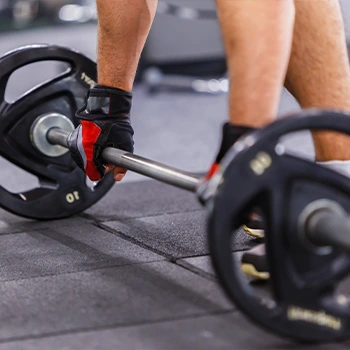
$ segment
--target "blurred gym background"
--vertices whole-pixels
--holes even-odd
[[[137,78],[137,82],[144,81],[151,92],[156,92],[163,89],[172,90],[193,90],[197,92],[214,93],[226,92],[228,87],[225,77],[226,69],[223,48],[219,28],[215,16],[215,2],[211,0],[159,0],[158,12],[141,60]],[[79,50],[95,59],[96,55],[96,11],[95,0],[0,0],[0,55],[19,46],[36,43],[52,43],[68,46]],[[346,0],[341,0],[346,24],[347,36],[350,40],[350,2]],[[173,15],[169,15],[168,10],[172,4],[182,8],[173,11]],[[207,16],[203,19],[199,19],[196,10],[203,11]]]
[[[159,89],[187,89],[208,92],[219,92],[227,90],[227,85],[217,82],[216,86],[212,78],[224,79],[226,70],[220,34],[217,22],[215,18],[215,8],[213,0],[180,0],[164,2],[160,0],[157,15],[139,66],[137,81],[145,80],[149,85],[149,91],[155,92]],[[79,50],[93,58],[96,58],[96,11],[95,0],[0,0],[0,55],[18,46],[35,43],[53,43],[68,46]],[[195,16],[190,9],[204,10],[215,19],[189,20]],[[174,4],[182,6],[173,17],[167,13],[167,6]],[[208,78],[211,83],[208,88],[207,81],[195,80],[192,77],[201,77]]]

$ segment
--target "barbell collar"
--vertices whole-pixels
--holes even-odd
[[[308,240],[313,244],[319,247],[332,247],[345,252],[350,253],[350,217],[345,212],[341,212],[330,208],[326,208],[317,210],[311,213],[305,223],[305,233]]]
[[[116,166],[122,167],[134,172],[173,186],[181,188],[192,192],[196,192],[200,181],[200,177],[154,161],[133,154],[119,149],[108,147],[102,151],[102,159],[107,164],[112,164]],[[58,128],[51,128],[47,134],[47,138],[50,143],[60,145],[68,149],[67,139],[70,133]]]

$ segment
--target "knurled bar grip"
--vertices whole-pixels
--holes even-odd
[[[320,246],[330,246],[350,253],[350,217],[345,214],[344,215],[329,209],[321,209],[311,214],[305,224],[305,232],[308,239],[314,244]]]
[[[134,172],[154,179],[195,193],[201,177],[199,177],[187,172],[181,171],[175,168],[167,166],[157,162],[114,148],[108,147],[102,151],[102,158],[106,164],[111,164],[125,168]],[[50,143],[60,145],[68,149],[67,139],[70,133],[58,128],[51,128],[47,134],[47,138]]]

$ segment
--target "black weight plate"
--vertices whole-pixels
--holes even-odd
[[[87,185],[85,174],[75,165],[70,156],[69,152],[59,157],[54,158],[43,155],[33,147],[30,137],[30,130],[34,121],[40,116],[50,113],[59,113],[69,118],[75,126],[79,124],[74,115],[76,110],[82,106],[88,90],[96,79],[97,72],[95,63],[80,53],[64,47],[44,45],[35,45],[21,48],[7,54],[0,59],[0,155],[24,170],[38,177],[40,186],[24,193],[12,193],[0,186],[0,206],[13,213],[24,217],[36,219],[55,219],[67,217],[80,213],[91,206],[107,193],[114,183],[112,174],[107,176],[92,188]],[[70,67],[67,71],[49,81],[44,82],[26,93],[13,103],[5,102],[5,92],[11,74],[20,68],[29,64],[41,61],[54,61],[67,63]]]
[[[350,303],[336,297],[335,289],[339,282],[350,273],[350,255],[334,250],[328,254],[321,255],[305,246],[302,236],[298,234],[298,219],[300,214],[307,205],[319,199],[327,199],[340,203],[350,214],[350,183],[349,179],[337,173],[292,155],[282,154],[276,146],[280,137],[288,133],[306,129],[339,131],[350,135],[349,116],[341,113],[311,110],[274,123],[266,128],[248,136],[233,147],[222,164],[222,173],[211,180],[216,183],[216,193],[211,204],[208,226],[209,243],[216,272],[226,291],[233,301],[251,320],[275,333],[301,341],[315,342],[332,341],[345,338],[350,335]],[[243,224],[247,212],[258,203],[266,220],[266,228],[265,237],[270,269],[270,283],[273,299],[257,296],[254,289],[240,271],[240,262],[236,261],[231,253],[232,237],[236,229]],[[255,161],[260,159],[261,167],[255,168]]]

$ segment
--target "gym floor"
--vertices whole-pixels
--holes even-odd
[[[56,222],[38,222],[21,219],[0,209],[0,349],[204,349],[219,348],[242,349],[296,349],[302,345],[278,338],[251,324],[224,295],[213,274],[206,244],[205,213],[193,194],[129,173],[124,182],[117,185],[97,204],[81,215]],[[134,106],[132,119],[135,129],[136,153],[177,167],[196,172],[204,172],[208,167],[218,146],[219,128],[226,115],[226,95],[213,96],[167,92],[149,96],[141,84],[135,90]],[[74,43],[67,41],[70,35],[60,30],[60,37],[53,31],[34,31],[24,39],[14,35],[0,38],[3,52],[26,43],[43,42],[59,43],[74,47]],[[2,160],[0,178],[1,184],[10,189],[24,189],[33,185],[33,179]],[[312,158],[312,148],[309,134],[303,133],[289,137],[286,144]],[[297,104],[286,93],[281,100],[280,114],[296,110]],[[238,252],[249,248],[255,243],[241,233],[234,249]],[[331,345],[331,349],[349,349],[350,341]],[[329,349],[330,345],[302,346],[309,349]]]

